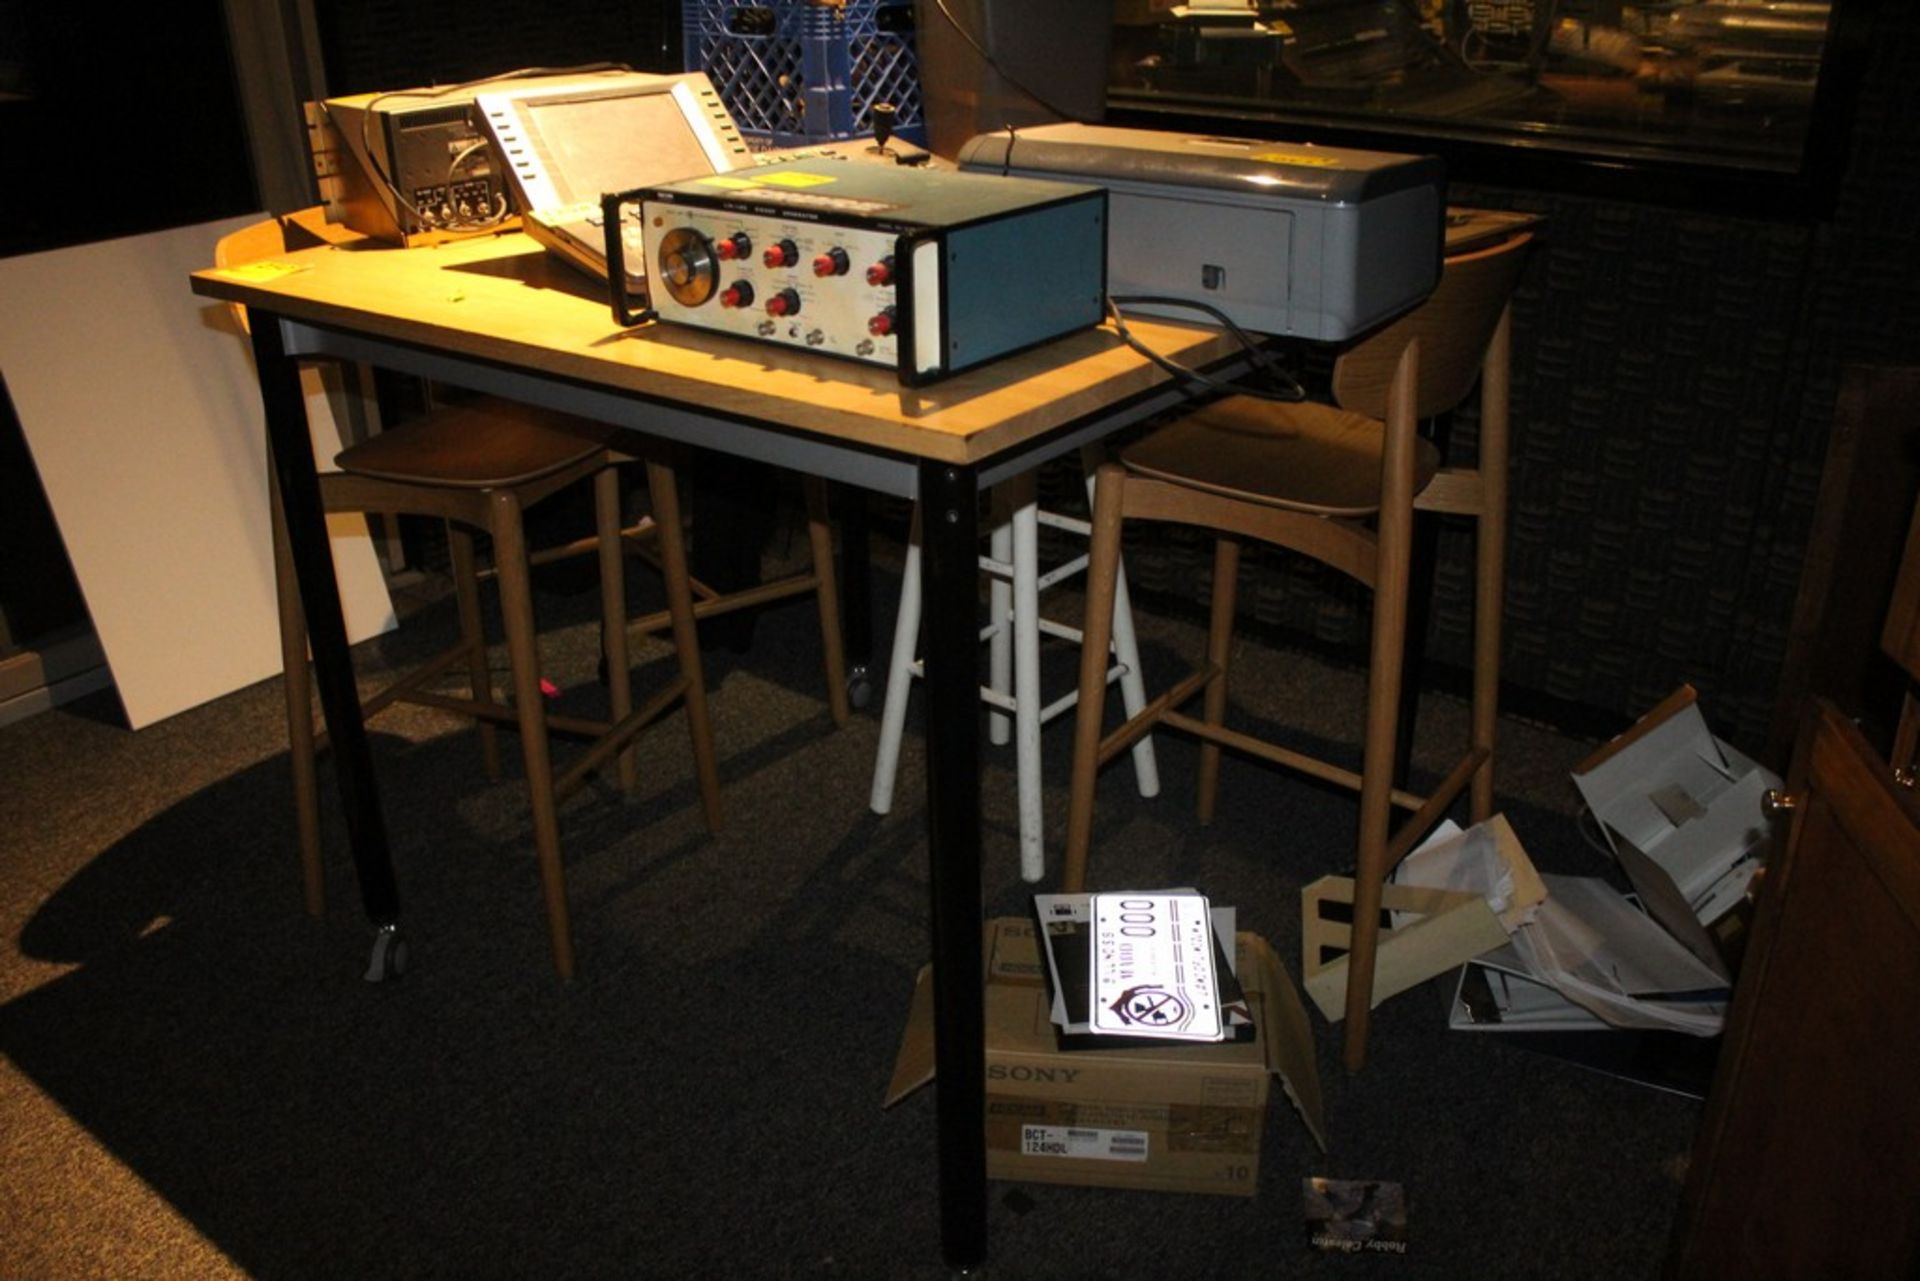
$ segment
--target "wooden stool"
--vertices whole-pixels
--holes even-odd
[[[1473,820],[1490,816],[1502,597],[1507,473],[1509,302],[1532,235],[1523,233],[1486,248],[1450,257],[1429,300],[1339,356],[1333,375],[1334,406],[1228,397],[1162,427],[1098,472],[1064,890],[1085,886],[1096,770],[1158,723],[1202,738],[1198,809],[1203,823],[1212,817],[1222,746],[1357,790],[1361,799],[1344,1055],[1349,1070],[1364,1064],[1382,884],[1393,867],[1471,783]],[[1374,601],[1362,769],[1354,771],[1229,728],[1224,724],[1240,538],[1254,539],[1311,556],[1371,587]],[[1412,795],[1392,784],[1415,510],[1470,516],[1478,524],[1472,729],[1466,752],[1428,797]],[[1103,654],[1114,597],[1122,524],[1127,518],[1185,523],[1215,531],[1216,551],[1207,662],[1117,729],[1102,737]],[[1482,390],[1477,467],[1445,468],[1416,425],[1463,402],[1478,381]],[[1205,694],[1200,718],[1177,710],[1197,694]],[[1414,812],[1396,829],[1390,819],[1394,805]]]

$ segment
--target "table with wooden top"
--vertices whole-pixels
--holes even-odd
[[[594,284],[552,260],[530,239],[516,232],[410,249],[344,237],[261,264],[194,274],[196,294],[248,307],[273,467],[285,509],[364,910],[377,929],[397,930],[399,907],[386,831],[357,699],[315,473],[297,364],[313,357],[361,362],[580,415],[657,438],[769,463],[922,503],[928,735],[928,807],[942,1249],[949,1264],[969,1267],[985,1258],[986,1211],[980,787],[977,496],[982,489],[1176,404],[1189,393],[1108,329],[1085,330],[921,389],[901,387],[891,370],[664,325],[622,329]],[[1129,326],[1153,350],[1185,366],[1218,368],[1240,358],[1233,341],[1211,330],[1143,320]]]

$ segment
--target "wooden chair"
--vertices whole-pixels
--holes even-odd
[[[343,450],[319,479],[324,510],[418,515],[445,519],[462,636],[455,645],[362,701],[368,717],[399,701],[451,710],[478,719],[489,774],[499,773],[493,723],[517,725],[526,769],[535,844],[556,971],[571,978],[574,958],[558,835],[557,805],[613,757],[623,791],[637,779],[631,738],[675,703],[684,699],[705,817],[710,830],[720,824],[718,783],[674,473],[666,461],[645,461],[679,676],[637,709],[632,706],[618,465],[635,459],[613,446],[613,428],[496,399],[481,399],[404,423]],[[527,508],[589,478],[593,481],[596,534],[583,545],[599,555],[604,657],[611,714],[609,721],[547,715],[538,658],[530,568],[522,515]],[[306,629],[277,489],[272,504],[277,591],[303,875],[309,911],[324,910],[315,768],[316,750]],[[481,616],[473,529],[490,534],[511,672],[512,704],[495,700]],[[215,265],[231,268],[287,249],[288,225],[268,220],[221,239]],[[549,731],[584,737],[590,744],[565,770],[556,770],[550,753]],[[458,666],[466,669],[470,697],[442,694],[427,687]],[[315,219],[293,222],[294,235],[322,234]]]
[[[1199,820],[1211,820],[1223,746],[1354,789],[1361,801],[1344,1056],[1352,1071],[1364,1065],[1382,884],[1392,868],[1470,784],[1473,820],[1490,816],[1503,581],[1508,426],[1509,300],[1532,236],[1520,233],[1496,245],[1447,259],[1437,290],[1421,306],[1345,351],[1334,365],[1332,405],[1227,397],[1157,430],[1098,471],[1084,655],[1104,653],[1123,520],[1142,519],[1197,525],[1218,535],[1206,663],[1111,733],[1102,736],[1102,669],[1092,658],[1083,660],[1063,890],[1079,890],[1085,883],[1096,771],[1158,722],[1202,738]],[[1310,555],[1372,588],[1374,601],[1362,767],[1360,773],[1229,728],[1224,724],[1239,550],[1245,537]],[[1428,796],[1394,787],[1393,766],[1404,655],[1413,525],[1416,510],[1472,517],[1478,526],[1472,726],[1468,749]],[[1419,421],[1460,405],[1478,382],[1482,392],[1477,467],[1441,468],[1437,449],[1417,431]],[[1197,694],[1205,694],[1200,718],[1178,710]],[[1391,821],[1395,805],[1414,813],[1396,828]]]
[[[722,591],[688,569],[695,621],[699,622],[810,593],[815,599],[829,713],[835,727],[844,727],[850,715],[847,662],[842,627],[826,481],[813,475],[800,477],[809,548],[808,566],[778,577]],[[628,551],[661,568],[658,552],[650,549],[649,539],[658,529],[657,517],[650,514],[624,530]],[[631,620],[629,630],[645,634],[670,633],[671,612],[663,609]],[[697,512],[688,524],[698,525]]]

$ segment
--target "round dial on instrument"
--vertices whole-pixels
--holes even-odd
[[[680,227],[670,231],[660,240],[658,252],[659,276],[669,295],[682,306],[692,307],[701,305],[712,297],[717,287],[718,263],[712,244],[705,236],[690,228]]]

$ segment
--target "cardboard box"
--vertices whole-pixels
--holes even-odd
[[[1377,938],[1372,1006],[1506,944],[1511,931],[1547,896],[1545,886],[1504,816],[1496,815],[1473,828],[1429,841],[1403,861],[1403,874],[1425,857],[1445,854],[1451,842],[1489,837],[1506,868],[1512,889],[1494,905],[1485,895],[1468,890],[1389,883],[1383,887],[1382,905],[1392,916]],[[1306,885],[1302,890],[1304,987],[1323,1015],[1332,1023],[1344,1020],[1354,885],[1352,878],[1328,876]]]
[[[1606,1023],[1553,988],[1495,967],[1491,957],[1469,963],[1461,968],[1448,1017],[1452,1030],[1498,1033],[1502,1043],[1635,1083],[1697,1099],[1706,1097],[1720,1045],[1719,1039],[1688,1035],[1677,1031],[1619,1027]]]
[[[988,1176],[993,1179],[1252,1196],[1256,1191],[1269,1094],[1276,1077],[1322,1152],[1327,1144],[1311,1029],[1297,991],[1271,946],[1254,934],[1237,934],[1235,968],[1255,1015],[1254,1041],[1066,1051],[1058,1048],[1032,920],[1005,917],[987,923],[986,1038]],[[888,1107],[934,1078],[931,973],[921,970],[886,1102]]]
[[[1533,922],[1523,927],[1506,946],[1483,955],[1463,968],[1449,1025],[1456,1029],[1500,1032],[1534,1030],[1574,1031],[1634,1027],[1708,1036],[1721,1030],[1731,986],[1731,974],[1704,939],[1704,928],[1688,917],[1694,940],[1676,938],[1638,904],[1595,877],[1545,876],[1550,896]]]
[[[1685,941],[1685,932],[1675,918],[1683,912],[1710,926],[1740,904],[1771,835],[1760,805],[1766,791],[1782,786],[1778,777],[1712,735],[1699,708],[1693,687],[1685,685],[1573,770],[1573,780],[1650,915]]]

